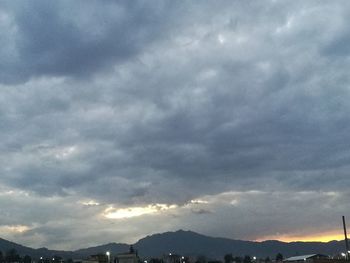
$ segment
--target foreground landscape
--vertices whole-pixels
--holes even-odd
[[[350,218],[350,1],[258,0],[177,1],[171,0],[62,0],[58,1],[36,0],[29,1],[0,0],[0,263],[335,263],[350,262],[345,217]]]
[[[194,256],[203,255],[209,258],[218,259],[222,259],[225,254],[230,253],[239,256],[250,255],[262,258],[269,257],[274,258],[276,254],[281,253],[286,257],[298,255],[315,254],[319,253],[323,254],[332,255],[338,254],[344,250],[344,245],[343,241],[318,242],[292,242],[288,243],[274,240],[259,242],[236,240],[224,238],[216,238],[203,235],[190,231],[179,230],[175,232],[169,232],[148,236],[138,241],[133,245],[141,257],[159,257],[165,254],[172,253],[189,256]],[[70,251],[64,251],[50,250],[46,248],[35,249],[26,247],[0,238],[0,250],[5,251],[14,248],[21,255],[29,255],[33,258],[38,258],[42,257],[49,258],[58,255],[63,258],[86,258],[93,254],[104,253],[109,250],[113,254],[121,253],[129,250],[130,244],[120,243],[111,243],[98,246]]]

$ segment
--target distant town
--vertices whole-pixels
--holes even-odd
[[[320,254],[300,255],[286,258],[280,253],[276,254],[274,258],[268,257],[264,258],[260,258],[251,255],[239,256],[235,256],[231,253],[223,255],[223,259],[212,259],[208,258],[204,255],[190,256],[169,253],[157,258],[143,258],[138,255],[138,251],[133,248],[131,245],[128,252],[115,254],[110,251],[102,252],[83,259],[75,259],[71,258],[65,259],[58,255],[56,255],[51,258],[40,257],[35,259],[28,255],[21,257],[15,249],[10,249],[4,253],[0,251],[0,263],[336,263],[349,262],[349,250],[348,253],[340,253],[332,256]]]

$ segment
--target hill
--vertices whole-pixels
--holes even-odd
[[[278,253],[282,253],[285,256],[291,256],[318,253],[331,255],[336,254],[344,250],[342,241],[333,241],[325,243],[321,242],[294,242],[288,243],[274,240],[259,242],[247,241],[212,237],[203,235],[190,231],[179,230],[175,232],[169,232],[151,235],[141,239],[133,245],[142,257],[159,257],[165,254],[171,253],[189,256],[205,255],[209,258],[222,259],[225,254],[230,253],[236,256],[241,256],[248,255],[260,257],[264,257],[268,256],[273,257]],[[113,243],[71,251],[66,251],[50,250],[46,248],[35,249],[17,244],[0,238],[0,250],[4,251],[15,248],[22,256],[28,254],[34,258],[45,257],[49,258],[55,255],[58,255],[64,258],[85,258],[91,255],[108,251],[113,255],[119,253],[128,251],[129,244]]]
[[[203,235],[190,231],[179,230],[175,232],[169,232],[148,236],[138,241],[135,245],[141,255],[148,256],[167,254],[168,252],[184,255],[205,255],[212,258],[222,258],[225,254],[230,253],[234,255],[252,255],[259,257],[274,256],[278,253],[281,253],[286,256],[290,256],[307,254],[320,253],[332,255],[338,253],[343,250],[343,243],[339,241],[332,241],[327,243],[319,242],[293,242],[289,243],[278,241],[269,241],[257,242],[237,240],[222,238],[216,238]]]

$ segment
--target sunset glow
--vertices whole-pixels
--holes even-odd
[[[0,231],[4,233],[22,233],[26,232],[31,229],[30,227],[23,225],[6,225],[4,226],[0,226]]]
[[[306,236],[298,235],[276,235],[263,237],[256,240],[256,241],[273,240],[277,240],[285,242],[295,242],[299,241],[304,242],[327,242],[335,240],[342,240],[344,239],[344,235],[338,232],[334,231],[335,232],[327,232],[322,234],[316,235],[304,235]]]
[[[133,207],[116,209],[112,207],[106,209],[104,213],[104,217],[111,219],[120,219],[136,217],[143,215],[149,214],[153,214],[171,209],[173,209],[177,207],[176,205],[158,204],[154,204],[143,207]]]

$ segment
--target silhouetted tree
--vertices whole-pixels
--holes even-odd
[[[283,261],[283,255],[280,253],[279,252],[276,256],[276,261],[278,262],[279,261]]]
[[[31,263],[32,262],[32,258],[28,255],[25,255],[23,259],[23,263]]]
[[[151,263],[163,263],[162,259],[156,258],[152,258],[148,261]]]
[[[6,252],[5,261],[9,263],[16,262],[20,262],[20,257],[16,250],[15,249],[11,249]]]
[[[235,256],[237,257],[234,257],[233,261],[237,263],[242,263],[243,260],[242,257],[241,257]]]
[[[249,255],[245,255],[243,259],[243,263],[251,263],[252,261],[250,256]]]
[[[272,262],[271,261],[270,257],[266,257],[264,261],[266,263]]]
[[[227,263],[231,263],[235,260],[234,259],[232,255],[232,253],[228,254],[227,253],[224,257],[224,262]]]
[[[4,261],[4,256],[1,250],[0,253],[0,263],[3,263]]]
[[[70,258],[66,260],[66,263],[73,263],[74,262],[72,258]]]
[[[207,263],[207,260],[205,256],[203,255],[199,255],[197,258],[196,262],[194,263]]]

